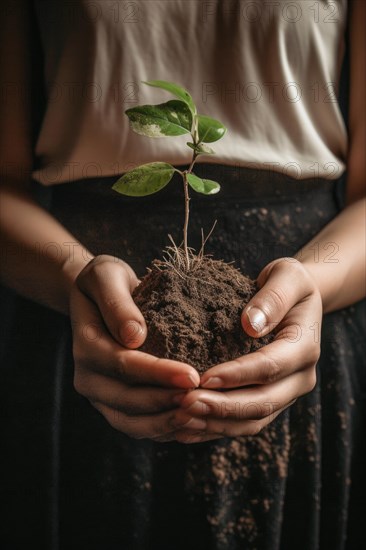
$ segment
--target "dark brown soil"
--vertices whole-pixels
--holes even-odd
[[[245,334],[241,325],[241,312],[256,290],[255,282],[243,275],[232,265],[203,256],[202,261],[196,263],[193,270],[186,275],[180,274],[176,269],[159,261],[154,261],[149,271],[132,295],[145,318],[148,328],[148,336],[141,349],[158,357],[170,358],[191,364],[201,374],[212,366],[241,356],[257,349],[268,342],[268,338],[254,339]]]

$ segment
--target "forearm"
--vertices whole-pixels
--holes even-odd
[[[1,278],[4,283],[22,295],[58,311],[67,314],[69,301],[69,291],[74,280],[80,271],[93,256],[54,218],[37,204],[26,191],[17,191],[4,187],[0,187],[1,241],[2,260],[1,265]]]
[[[366,249],[365,236],[366,232],[365,221],[365,199],[361,199],[344,210],[306,245],[299,252],[296,257],[306,268],[315,281],[321,293],[324,311],[326,313],[348,306],[363,298],[366,294],[365,281],[365,259]]]

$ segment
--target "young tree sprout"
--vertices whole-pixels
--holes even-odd
[[[193,150],[191,163],[187,170],[181,171],[166,162],[155,162],[144,164],[126,173],[113,185],[113,189],[122,194],[130,196],[145,196],[158,192],[169,183],[175,172],[179,173],[183,180],[185,203],[185,215],[183,233],[183,245],[187,272],[190,268],[190,261],[188,245],[189,205],[189,186],[195,191],[207,195],[216,194],[220,189],[220,185],[215,181],[198,177],[192,170],[199,155],[212,155],[215,151],[206,144],[216,142],[224,136],[226,129],[220,122],[207,116],[198,114],[197,109],[190,94],[184,89],[176,84],[160,80],[151,80],[143,83],[167,91],[177,98],[158,105],[144,105],[128,109],[124,112],[128,116],[132,129],[138,134],[152,138],[171,137],[190,134],[192,141],[187,142],[187,146]]]

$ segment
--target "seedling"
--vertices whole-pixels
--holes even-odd
[[[224,136],[226,129],[223,124],[216,120],[207,116],[198,114],[196,106],[190,94],[184,89],[176,84],[160,80],[152,80],[143,83],[169,92],[177,98],[158,105],[143,105],[128,109],[124,112],[128,116],[132,129],[138,134],[152,138],[173,137],[187,134],[191,134],[191,141],[187,142],[187,146],[192,150],[192,159],[188,170],[181,171],[168,163],[162,162],[153,162],[142,165],[124,174],[113,186],[114,190],[125,195],[138,197],[153,194],[164,188],[171,180],[175,172],[179,173],[182,177],[184,189],[185,213],[183,232],[183,247],[185,263],[185,270],[189,272],[191,264],[188,243],[189,207],[190,198],[189,193],[189,187],[195,191],[207,195],[217,194],[220,190],[220,185],[215,181],[198,177],[193,171],[194,164],[200,155],[212,155],[215,151],[206,144],[216,142]]]

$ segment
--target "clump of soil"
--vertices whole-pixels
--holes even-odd
[[[147,274],[133,293],[134,300],[140,309],[147,323],[148,335],[144,344],[140,349],[159,357],[173,359],[191,364],[201,374],[214,365],[228,361],[253,351],[268,343],[269,338],[253,339],[245,333],[241,325],[241,312],[256,291],[255,282],[242,274],[231,264],[205,256],[197,257],[191,270],[186,273],[170,264],[159,260],[154,260]]]

